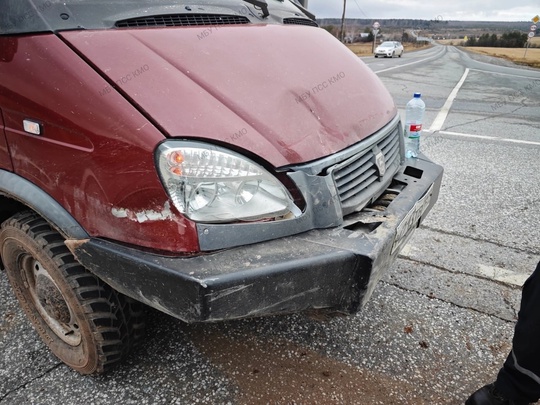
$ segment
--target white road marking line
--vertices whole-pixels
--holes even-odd
[[[470,70],[466,67],[465,71],[460,80],[451,92],[442,108],[439,112],[429,129],[432,132],[436,131],[440,131],[449,113],[451,107],[461,87],[465,81],[467,77]]]
[[[399,65],[385,69],[374,71],[375,75],[376,74],[392,70],[396,69],[415,64],[420,63],[425,61],[430,60],[434,58],[439,56],[442,53],[440,52],[436,54],[423,59],[408,63],[400,65]]]
[[[400,256],[408,257],[412,257],[413,256],[415,252],[420,252],[420,249],[413,245],[412,245],[410,241],[409,243],[405,244],[400,253]]]
[[[467,138],[473,138],[480,139],[497,141],[502,142],[519,144],[530,145],[540,146],[540,142],[522,140],[505,138],[501,138],[492,136],[478,135],[472,134],[462,133],[447,131],[438,131],[439,134],[455,136]],[[425,132],[432,132],[431,129]]]
[[[521,287],[525,282],[529,276],[528,274],[524,274],[505,269],[492,266],[488,266],[480,264],[478,264],[478,270],[481,275],[490,279],[512,285]]]
[[[492,74],[508,76],[510,76],[514,78],[522,78],[532,80],[536,80],[540,79],[539,75],[537,79],[533,76],[529,76],[513,74],[507,73],[497,72],[472,68],[470,70],[472,71],[479,72],[483,74],[487,73]],[[512,68],[516,70],[518,69],[516,68]]]

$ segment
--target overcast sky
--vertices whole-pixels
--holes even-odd
[[[529,21],[535,16],[540,14],[540,2],[536,0],[435,0],[428,1],[424,0],[347,0],[347,8],[346,17],[351,18],[381,19],[388,18],[460,20],[503,21]],[[309,0],[308,7],[318,18],[336,18],[341,17],[343,0]]]

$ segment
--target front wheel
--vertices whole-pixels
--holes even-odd
[[[29,211],[17,214],[3,223],[0,232],[0,252],[11,285],[25,313],[44,342],[59,359],[82,374],[97,374],[106,371],[109,367],[125,357],[131,347],[141,336],[144,324],[143,319],[143,305],[122,295],[103,282],[79,264],[65,245],[63,237],[49,226],[47,222],[35,213]]]

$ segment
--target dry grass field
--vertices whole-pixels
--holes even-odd
[[[503,48],[481,47],[467,47],[467,50],[491,56],[503,58],[514,62],[518,64],[525,65],[537,68],[540,68],[540,48],[529,48],[525,55],[525,48]]]
[[[525,48],[507,48],[485,47],[467,47],[466,50],[491,56],[503,58],[512,61],[516,63],[533,67],[540,68],[540,36],[532,38],[530,42],[531,45],[537,48],[528,48],[526,55],[525,54]],[[454,39],[450,39],[448,40],[439,40],[438,42],[444,45],[453,45],[460,46],[464,40]]]
[[[372,53],[372,43],[357,43],[353,44],[346,44],[346,45],[351,51],[357,55],[364,56]]]
[[[436,42],[443,45],[447,45],[460,46],[463,41],[464,40],[458,39],[446,39],[444,40],[437,40]]]

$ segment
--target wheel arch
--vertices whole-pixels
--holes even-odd
[[[4,221],[20,211],[31,209],[42,217],[66,239],[86,239],[90,237],[85,230],[71,215],[67,210],[59,204],[56,200],[33,183],[14,173],[2,170],[0,170],[0,224]]]

